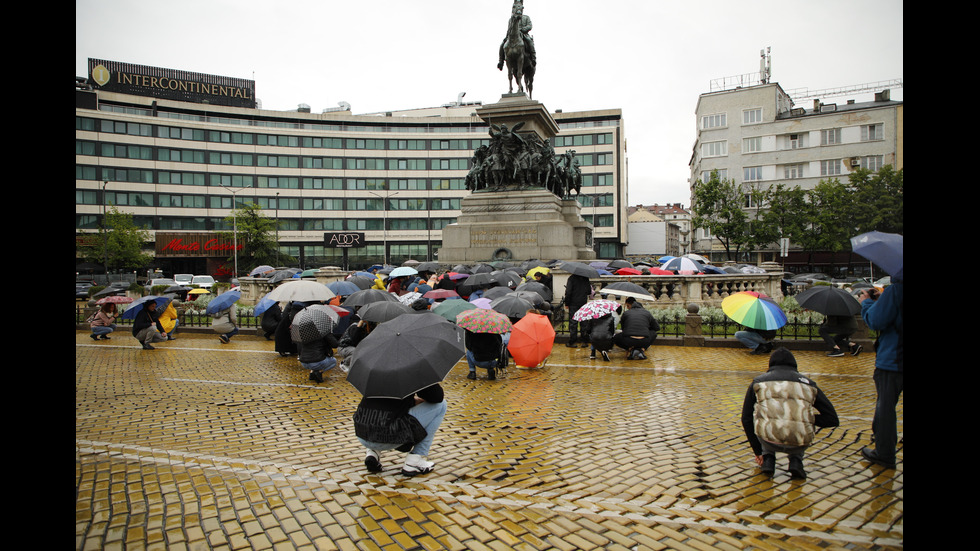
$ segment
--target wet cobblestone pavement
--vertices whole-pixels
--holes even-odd
[[[611,362],[588,359],[588,350],[557,346],[545,369],[510,369],[496,381],[466,379],[466,361],[460,361],[444,382],[449,409],[428,459],[436,463],[434,472],[408,479],[400,474],[403,453],[382,453],[383,471],[375,475],[364,469],[362,449],[354,438],[351,418],[360,396],[337,369],[327,373],[323,383],[310,382],[295,357],[279,357],[269,340],[242,334],[223,346],[213,334],[185,334],[145,352],[123,328],[109,341],[93,342],[85,331],[76,331],[76,549],[232,549],[450,550],[559,549],[902,549],[904,544],[903,450],[900,445],[897,470],[886,470],[862,460],[859,449],[869,443],[874,402],[873,353],[827,359],[822,352],[795,352],[801,372],[814,378],[836,406],[842,426],[820,431],[806,456],[807,480],[790,479],[783,454],[772,479],[760,473],[742,432],[739,412],[750,379],[767,368],[768,359],[737,348],[651,347],[646,361],[627,361],[623,351],[611,353]],[[903,433],[903,402],[899,403],[899,434]]]

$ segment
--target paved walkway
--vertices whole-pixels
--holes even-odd
[[[751,377],[767,368],[768,359],[739,349],[657,346],[648,350],[648,361],[627,361],[622,351],[613,352],[611,362],[588,359],[588,350],[557,346],[545,369],[509,371],[496,381],[466,379],[465,360],[457,365],[444,382],[450,409],[432,449],[435,472],[409,479],[399,474],[402,453],[383,453],[384,472],[368,474],[350,420],[360,396],[338,371],[329,372],[322,384],[311,382],[294,357],[281,358],[263,338],[240,335],[224,346],[211,334],[185,334],[145,352],[124,329],[109,341],[93,342],[85,331],[76,331],[76,549],[251,549],[436,550],[529,549],[901,549],[904,545],[903,449],[897,470],[885,470],[861,460],[859,450],[868,443],[875,395],[872,379],[873,353],[831,359],[818,352],[795,352],[802,372],[814,378],[836,406],[842,426],[819,434],[806,459],[807,481],[790,479],[781,455],[774,479],[760,474],[740,427],[740,410]],[[899,404],[899,433],[903,432],[903,403]]]

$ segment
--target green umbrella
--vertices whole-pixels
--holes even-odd
[[[445,318],[450,321],[455,322],[458,314],[464,311],[477,308],[477,306],[467,301],[460,299],[448,299],[432,308],[431,312]]]

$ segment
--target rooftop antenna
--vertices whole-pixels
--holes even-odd
[[[760,51],[760,80],[763,85],[769,83],[771,76],[771,47],[767,47]]]

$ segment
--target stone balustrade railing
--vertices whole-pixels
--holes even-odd
[[[687,307],[690,303],[703,307],[720,307],[722,300],[729,295],[742,291],[753,291],[760,292],[778,301],[783,297],[780,285],[782,273],[757,273],[752,274],[682,275],[601,276],[590,280],[597,290],[615,281],[630,281],[646,289],[657,299],[647,306],[651,308],[668,308],[674,306]],[[239,279],[242,295],[241,304],[254,305],[279,283],[269,283],[268,278],[254,278],[244,277]],[[337,268],[328,267],[319,269],[315,280],[324,284],[345,279],[349,273]],[[560,302],[569,273],[556,268],[553,272],[554,303]]]

